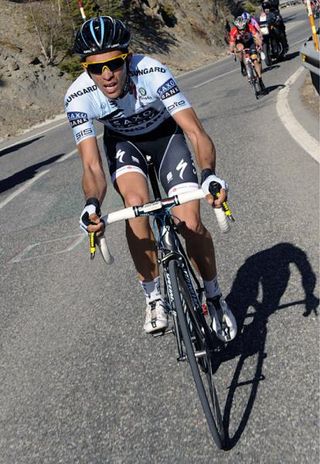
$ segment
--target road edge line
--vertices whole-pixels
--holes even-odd
[[[277,98],[276,107],[277,112],[280,119],[292,138],[317,162],[320,164],[319,144],[317,140],[307,132],[294,116],[290,108],[288,100],[288,96],[292,86],[293,86],[296,81],[305,70],[306,69],[302,66],[292,75],[291,75],[284,85],[285,87],[279,91]]]

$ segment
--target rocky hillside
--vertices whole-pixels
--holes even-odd
[[[70,77],[56,65],[47,65],[36,30],[30,24],[30,4],[20,0],[0,0],[1,13],[0,18],[0,85],[2,94],[0,120],[0,140],[20,133],[35,124],[43,121],[63,112],[63,98],[66,90],[70,83]],[[233,1],[213,0],[145,0],[130,0],[131,15],[127,18],[133,33],[133,50],[146,53],[168,64],[176,75],[199,66],[220,57],[226,53],[223,37],[223,27],[226,17],[230,16],[229,4]],[[31,2],[36,8],[40,2]],[[102,14],[109,14],[106,10]]]

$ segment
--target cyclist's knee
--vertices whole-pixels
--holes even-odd
[[[205,231],[205,229],[201,221],[198,217],[188,217],[188,218],[178,224],[178,229],[181,234],[184,238],[187,238],[188,236],[196,234],[197,235],[202,235]]]
[[[150,200],[142,194],[138,193],[140,192],[129,191],[131,192],[127,192],[124,197],[125,206],[127,207],[138,206],[148,202]]]

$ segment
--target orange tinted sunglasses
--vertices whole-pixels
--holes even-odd
[[[100,75],[106,70],[112,72],[116,71],[118,69],[123,66],[126,59],[128,55],[128,53],[118,55],[107,60],[94,62],[86,62],[82,63],[82,67],[88,71],[88,72],[96,75]]]

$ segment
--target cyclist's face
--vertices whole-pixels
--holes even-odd
[[[125,85],[127,76],[126,64],[124,60],[122,65],[114,71],[109,70],[107,66],[104,67],[101,74],[97,74],[89,73],[91,78],[106,97],[110,99],[114,99],[118,98],[121,94]],[[88,56],[86,59],[86,63],[90,63],[101,62],[109,60],[113,58],[117,57],[124,52],[114,50],[109,52]]]

